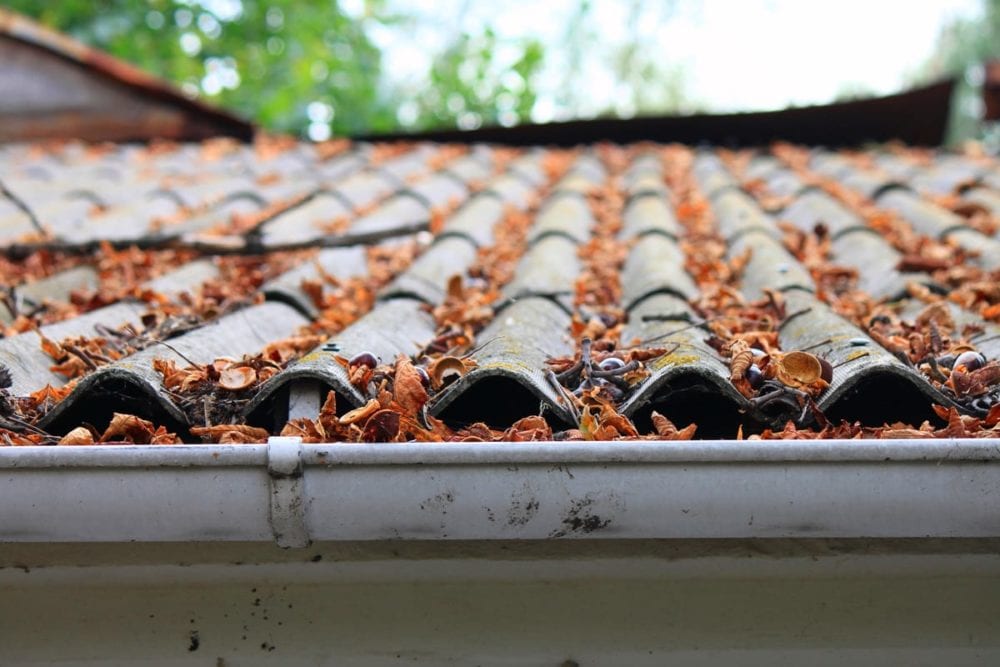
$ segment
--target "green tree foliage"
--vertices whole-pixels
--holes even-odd
[[[463,34],[436,58],[431,68],[430,85],[417,92],[416,99],[419,110],[417,124],[421,126],[446,126],[456,124],[464,129],[497,124],[511,125],[528,120],[536,99],[533,77],[541,65],[544,51],[538,40],[525,40],[507,52],[513,56],[504,59],[496,33],[488,26],[480,36]]]
[[[942,31],[932,57],[914,76],[917,81],[957,75],[959,80],[949,132],[949,143],[957,143],[970,138],[987,138],[984,134],[985,128],[980,124],[981,102],[978,78],[982,75],[977,66],[988,60],[1000,58],[1000,0],[982,0],[981,14],[975,17],[956,20]],[[989,132],[991,140],[997,141],[996,128]]]
[[[383,55],[372,39],[373,30],[405,27],[408,17],[392,14],[383,0],[366,0],[362,17],[348,15],[336,1],[306,2],[291,0],[62,0],[53,3],[35,0],[4,0],[7,6],[179,85],[187,92],[230,109],[273,130],[303,133],[316,137],[390,131],[400,128],[400,107],[415,110],[407,125],[415,129],[443,125],[491,123],[527,116],[535,100],[531,80],[542,64],[543,49],[535,40],[510,44],[516,53],[511,63],[499,60],[496,37],[488,28],[479,35],[464,35],[435,57],[426,81],[419,82],[419,92],[411,94],[392,88],[383,70]]]

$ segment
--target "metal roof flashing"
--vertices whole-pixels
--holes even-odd
[[[226,445],[30,447],[0,448],[0,542],[36,543],[187,542],[270,542],[286,548],[302,548],[313,542],[424,540],[457,541],[591,539],[640,540],[645,539],[1000,538],[1000,517],[995,508],[1000,485],[1000,440],[900,440],[605,442],[579,443],[301,444],[297,438],[271,438],[267,445]]]

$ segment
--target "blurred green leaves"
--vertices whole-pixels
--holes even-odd
[[[981,15],[974,17],[956,19],[940,33],[933,57],[910,78],[917,83],[947,75],[957,75],[959,84],[956,90],[949,130],[948,144],[957,144],[967,139],[988,139],[993,147],[1000,147],[1000,130],[995,123],[991,128],[980,122],[982,107],[980,87],[982,72],[979,66],[988,60],[1000,58],[1000,0],[981,0]]]
[[[403,107],[403,113],[408,115],[413,108],[412,116],[400,118],[404,124],[425,127],[456,125],[463,129],[472,129],[484,125],[511,125],[528,120],[536,98],[533,79],[543,61],[543,46],[536,40],[520,40],[515,43],[500,43],[494,31],[488,27],[478,36],[463,34],[438,56],[431,67],[430,84],[417,93],[414,107]]]
[[[188,93],[230,109],[272,130],[297,133],[321,140],[328,136],[447,126],[473,127],[482,124],[511,123],[528,118],[536,96],[531,82],[543,63],[543,45],[530,39],[502,43],[491,29],[460,36],[433,57],[426,80],[409,82],[401,89],[385,77],[383,55],[371,35],[386,28],[402,30],[412,18],[391,13],[382,0],[365,0],[360,14],[349,15],[337,1],[303,2],[292,0],[64,0],[45,4],[35,0],[5,0],[6,6],[175,83]]]

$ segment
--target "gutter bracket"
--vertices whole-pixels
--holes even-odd
[[[270,480],[269,489],[269,522],[277,545],[282,548],[303,548],[309,546],[311,542],[305,518],[305,499],[303,491],[303,466],[301,458],[302,439],[298,437],[269,437],[267,445],[267,467]]]

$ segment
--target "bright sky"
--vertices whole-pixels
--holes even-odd
[[[977,15],[981,3],[976,0],[712,0],[663,2],[650,0],[639,5],[643,12],[638,31],[664,62],[684,67],[684,93],[700,107],[715,111],[767,109],[828,102],[849,89],[885,94],[902,89],[908,75],[930,56],[942,26],[955,17]],[[399,80],[411,79],[427,69],[428,53],[440,48],[457,30],[478,33],[484,24],[492,24],[501,37],[537,36],[546,46],[546,67],[538,83],[541,97],[532,116],[541,121],[597,112],[615,104],[614,81],[601,49],[630,40],[627,22],[631,2],[602,0],[593,1],[593,25],[599,35],[585,61],[582,81],[590,108],[572,110],[559,108],[553,92],[566,68],[563,41],[567,22],[577,4],[571,0],[511,0],[501,3],[470,0],[440,0],[429,5],[418,0],[397,0],[389,5],[430,19],[416,34],[387,31],[373,36],[385,50],[387,71]]]

